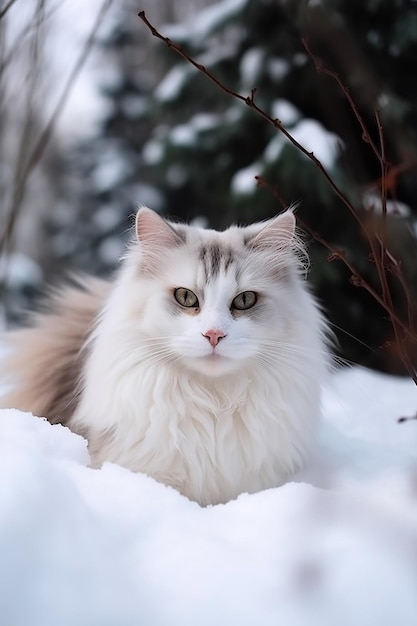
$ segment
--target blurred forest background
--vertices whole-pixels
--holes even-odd
[[[398,316],[412,326],[417,283],[417,85],[415,78],[417,51],[417,2],[413,0],[221,0],[174,0],[167,2],[121,0],[94,2],[95,16],[83,40],[64,37],[72,21],[56,22],[66,5],[72,5],[74,22],[82,23],[87,3],[70,0],[0,0],[0,169],[1,315],[5,325],[18,324],[46,283],[59,283],[68,269],[108,275],[122,252],[136,207],[144,203],[166,215],[219,228],[267,218],[282,210],[282,203],[300,202],[297,215],[333,247],[346,253],[362,275],[379,293],[380,288],[366,235],[317,168],[279,132],[243,103],[233,99],[152,35],[137,15],[141,9],[159,30],[179,44],[227,86],[246,96],[256,87],[256,103],[280,122],[309,151],[315,154],[367,225],[380,220],[386,192],[386,244],[400,263],[407,288],[389,276],[393,304]],[[367,291],[351,283],[351,271],[339,260],[329,260],[329,249],[307,235],[311,257],[310,278],[339,339],[339,353],[349,361],[393,373],[406,372],[393,343],[394,335],[387,313]],[[326,68],[338,75],[355,102],[370,136],[364,137],[353,110],[334,78],[318,71],[302,43],[303,37]],[[380,137],[374,111],[381,112],[387,164],[385,177],[369,143],[369,137],[379,146]],[[88,87],[74,98],[79,73]],[[256,174],[270,183],[276,193],[256,184]],[[415,341],[408,344],[410,359],[416,363]],[[92,110],[86,133],[83,112]],[[62,106],[71,95],[74,108]],[[76,47],[75,61],[68,59]]]

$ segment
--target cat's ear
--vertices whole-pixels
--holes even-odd
[[[146,207],[141,207],[138,211],[136,218],[136,230],[137,246],[139,250],[139,256],[133,257],[139,260],[140,271],[145,275],[152,276],[157,272],[160,267],[167,252],[180,245],[184,242],[183,236],[178,232],[164,219],[155,212]]]
[[[249,237],[247,240],[248,245],[254,248],[260,248],[267,249],[280,247],[284,248],[287,246],[291,247],[293,243],[295,236],[296,219],[293,211],[289,209],[283,213],[274,218],[262,223],[248,227],[249,233]]]
[[[183,241],[182,237],[177,233],[171,225],[154,211],[146,207],[141,207],[138,211],[136,217],[136,234],[138,242],[146,249],[155,250],[169,249],[180,245]]]

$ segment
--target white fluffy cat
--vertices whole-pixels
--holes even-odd
[[[87,437],[93,466],[108,460],[151,476],[204,505],[226,502],[239,494],[281,485],[306,461],[320,413],[320,390],[328,362],[325,322],[301,275],[300,255],[303,251],[295,234],[295,218],[291,209],[271,220],[246,227],[232,227],[223,232],[170,223],[145,207],[137,212],[136,235],[113,282],[86,279],[77,287],[66,287],[54,297],[51,312],[37,315],[31,328],[10,333],[12,355],[5,368],[14,379],[14,389],[1,403],[45,416],[52,422],[61,422]]]

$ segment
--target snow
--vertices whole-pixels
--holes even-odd
[[[287,59],[277,57],[273,57],[267,60],[267,66],[270,77],[275,81],[278,82],[284,79],[290,70],[290,65]]]
[[[118,226],[120,222],[120,217],[118,213],[118,207],[112,204],[103,204],[92,214],[92,222],[99,233],[109,231]]]
[[[298,120],[300,119],[301,115],[299,111],[292,103],[287,100],[283,99],[279,99],[272,102],[271,109],[271,114],[274,119],[279,119],[284,127],[292,125]]]
[[[229,34],[228,37],[223,41],[216,41],[216,45],[207,49],[201,54],[199,56],[199,62],[207,68],[212,68],[224,61],[233,59],[234,61],[236,58],[238,43],[242,37],[242,33],[239,29]]]
[[[178,42],[189,40],[198,43],[210,36],[217,28],[239,13],[248,2],[248,0],[221,0],[199,12],[198,16],[193,18],[193,20],[183,24],[172,24],[161,27],[161,31],[168,37]]]
[[[107,160],[98,164],[91,174],[91,181],[97,192],[102,193],[113,190],[114,186],[122,182],[129,171],[126,167],[126,163],[119,159],[114,159],[113,161]]]
[[[284,137],[280,134],[276,134],[272,138],[267,145],[264,150],[263,156],[263,160],[267,163],[274,163],[279,157],[286,143]]]
[[[294,66],[298,66],[299,67],[304,65],[307,63],[308,59],[307,55],[301,52],[296,52],[292,57],[292,62]]]
[[[259,47],[253,47],[246,51],[241,58],[239,69],[242,86],[244,88],[252,88],[256,86],[256,82],[259,76],[264,60],[264,50]]]
[[[114,265],[115,261],[121,258],[125,247],[119,236],[109,236],[104,239],[100,243],[97,250],[98,256],[104,264],[110,266]]]
[[[159,84],[154,93],[156,99],[162,102],[168,102],[176,99],[179,95],[189,79],[193,69],[190,65],[182,64],[183,65],[174,66],[164,77]]]
[[[334,374],[324,394],[324,416],[320,441],[309,467],[291,483],[253,495],[244,494],[225,505],[203,508],[150,478],[107,463],[99,470],[89,469],[86,441],[65,428],[15,410],[0,411],[0,612],[2,623],[19,626],[134,626],[193,626],[268,625],[307,626],[415,626],[417,613],[417,499],[417,419],[398,423],[398,418],[416,416],[417,390],[411,381],[355,368]]]
[[[248,0],[224,0],[206,8],[205,10],[201,11],[194,23],[194,27],[192,32],[194,38],[206,38],[217,28],[227,20],[232,18],[241,11],[248,2]]]
[[[19,252],[14,252],[7,255],[2,255],[0,262],[0,280],[6,284],[16,288],[28,285],[41,285],[44,278],[40,266],[27,255]]]
[[[312,152],[321,162],[325,168],[331,168],[341,149],[342,145],[340,138],[336,135],[328,131],[317,121],[310,119],[303,119],[295,126],[291,130],[292,135],[307,151]]]
[[[110,147],[105,147],[100,157],[100,160],[95,167],[91,174],[91,182],[97,192],[103,193],[111,190],[116,186],[124,181],[133,168],[132,163],[127,155],[122,156],[115,146]]]
[[[186,123],[177,125],[172,128],[169,133],[170,142],[175,145],[188,146],[194,146],[198,141],[198,134],[206,132],[218,128],[224,120],[232,121],[231,114],[231,110],[230,109],[221,115],[210,113],[200,113],[196,114]]]
[[[142,156],[146,164],[150,165],[154,165],[159,163],[163,159],[164,155],[164,148],[163,144],[160,139],[154,138],[148,141],[144,146],[142,152]]]
[[[152,207],[153,210],[158,211],[163,211],[163,196],[159,189],[152,185],[142,182],[137,183],[130,183],[126,189],[128,199],[131,205],[138,207],[142,205]]]
[[[173,127],[169,135],[171,143],[175,145],[186,147],[190,147],[194,145],[196,141],[196,137],[195,130],[191,123],[185,123],[183,124],[179,124]]]
[[[386,214],[406,218],[411,215],[410,207],[406,204],[397,200],[386,199]],[[364,208],[372,212],[380,214],[382,213],[382,201],[381,196],[374,192],[367,192],[362,195],[362,200]]]
[[[291,103],[284,99],[273,101],[271,108],[271,114],[274,119],[280,120],[283,126],[289,129],[292,136],[303,146],[317,157],[326,168],[331,168],[340,151],[343,147],[341,140],[338,136],[328,131],[319,123],[311,119],[300,119],[301,114]],[[261,159],[236,172],[231,181],[231,191],[237,195],[250,195],[255,192],[257,185],[256,176],[262,176],[265,167],[278,160],[284,147],[289,144],[284,136],[277,130],[266,146]]]
[[[186,168],[179,164],[172,164],[167,168],[165,177],[170,186],[174,188],[179,188],[184,185],[189,178],[190,175]]]
[[[231,189],[234,194],[239,195],[245,195],[254,193],[257,183],[255,176],[260,175],[262,170],[262,163],[256,162],[249,166],[238,171],[234,175],[231,181]]]

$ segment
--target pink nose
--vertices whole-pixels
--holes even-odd
[[[204,333],[203,334],[204,338],[205,336],[209,341],[211,346],[214,347],[218,344],[220,340],[226,336],[226,334],[221,330],[210,329]]]

